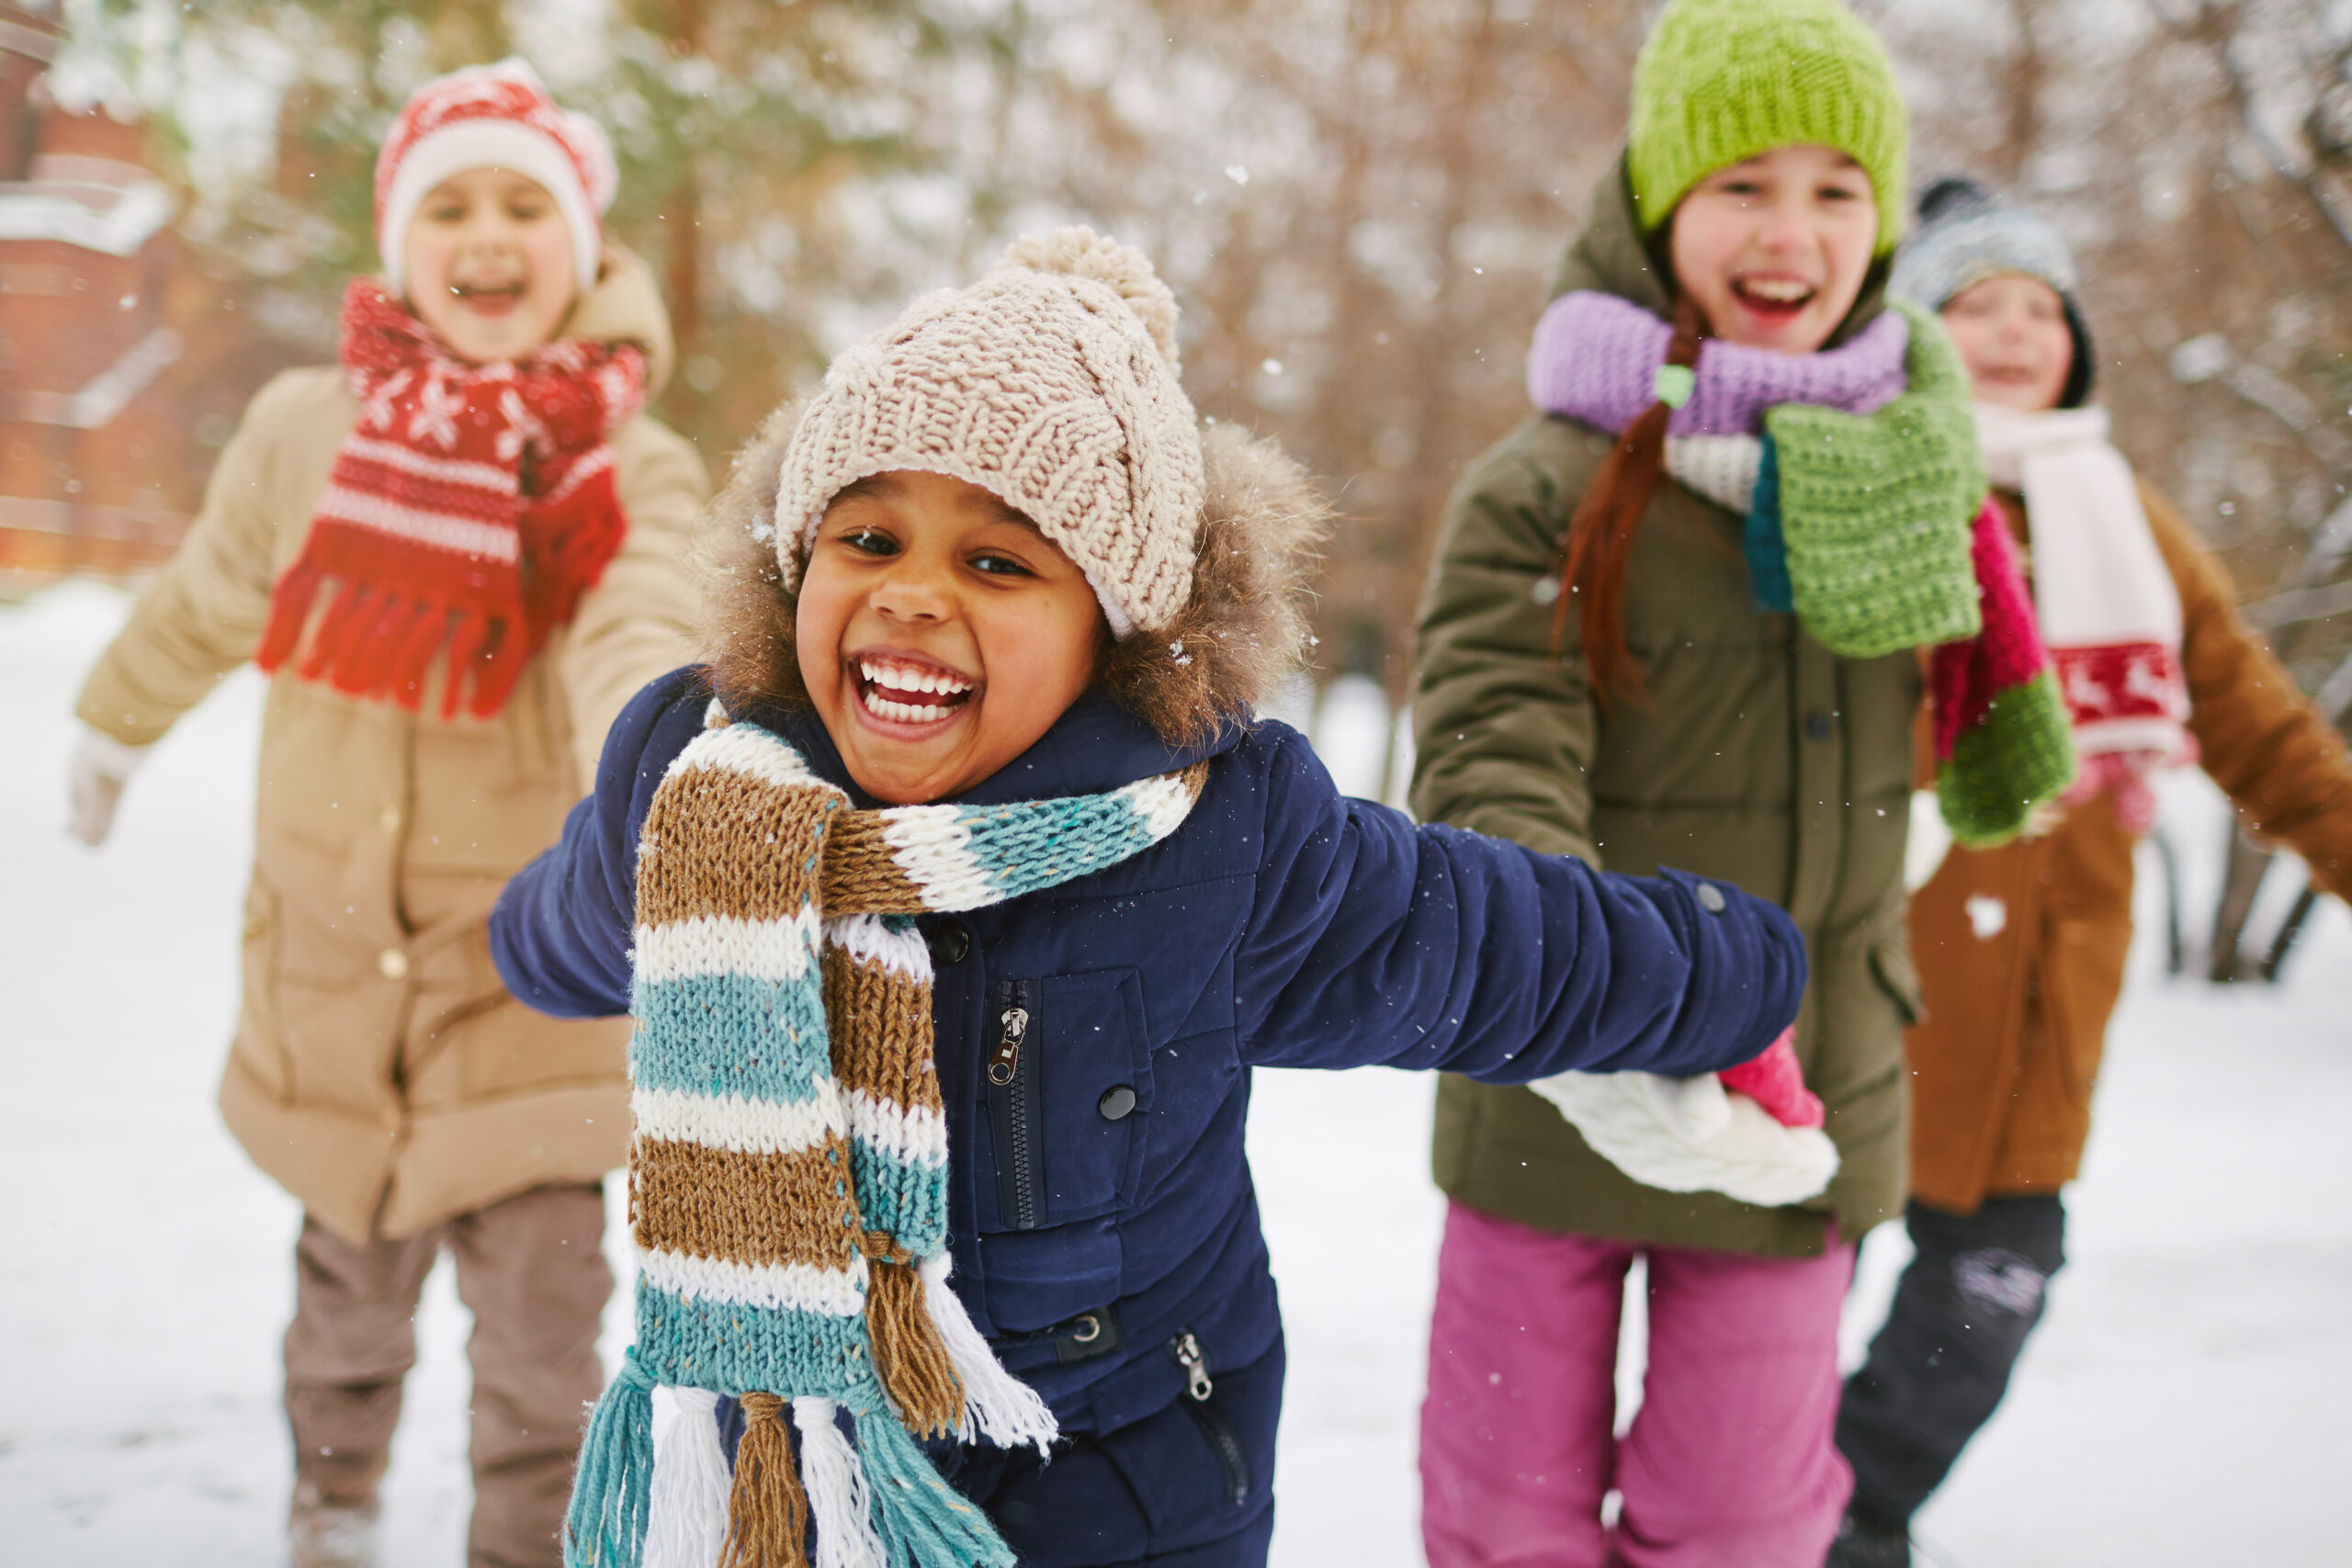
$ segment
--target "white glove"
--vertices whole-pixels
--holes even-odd
[[[1776,1208],[1814,1197],[1826,1190],[1839,1164],[1835,1145],[1822,1129],[1782,1126],[1748,1095],[1728,1092],[1713,1073],[1681,1079],[1638,1072],[1587,1074],[1568,1071],[1527,1085],[1555,1105],[1595,1150],[1641,1184],[1673,1192],[1718,1191],[1746,1202]]]
[[[130,747],[95,729],[85,729],[69,762],[70,835],[95,849],[107,839],[125,784],[148,754],[148,747]]]

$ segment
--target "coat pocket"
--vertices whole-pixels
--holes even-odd
[[[243,931],[241,958],[241,1020],[233,1053],[280,1105],[292,1103],[296,1089],[290,1048],[280,998],[283,935],[279,895],[256,874],[249,886]]]
[[[1102,1436],[1099,1443],[1136,1495],[1159,1551],[1180,1550],[1234,1531],[1262,1506],[1271,1488],[1273,1438],[1284,1369],[1279,1351],[1246,1367],[1226,1370],[1213,1367],[1195,1335],[1184,1331],[1163,1348],[1187,1385],[1172,1403],[1148,1416]]]
[[[992,994],[987,1044],[981,1055],[984,1094],[994,1144],[999,1224],[1006,1230],[1027,1230],[1115,1213],[1132,1203],[1136,1190],[1151,1101],[1150,1061],[1137,972],[1125,968],[997,984]]]
[[[1869,950],[1868,964],[1874,981],[1894,1003],[1904,1027],[1917,1025],[1925,1016],[1924,998],[1917,975],[1905,942],[1898,938],[1875,944]]]
[[[2055,1059],[2060,1087],[2074,1111],[2087,1112],[2103,1054],[2105,1030],[2120,994],[2132,933],[2128,923],[2062,919],[2053,919],[2041,979],[2048,1044]]]

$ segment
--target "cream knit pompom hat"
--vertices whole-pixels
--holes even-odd
[[[1183,609],[1190,594],[1205,486],[1199,423],[1181,386],[1174,298],[1141,253],[1080,226],[1019,239],[994,270],[968,288],[920,298],[890,326],[839,355],[793,434],[784,457],[775,520],[783,581],[792,587],[826,505],[845,486],[885,470],[941,473],[982,487],[1027,516],[1085,572],[1116,637],[1169,626]]]

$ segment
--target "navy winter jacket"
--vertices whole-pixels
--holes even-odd
[[[1794,1017],[1807,972],[1800,938],[1783,911],[1723,883],[1615,875],[1340,795],[1302,737],[1266,721],[1180,754],[1105,697],[1088,695],[1029,751],[959,800],[985,805],[1104,791],[1213,755],[1206,784],[1188,821],[1169,839],[1109,870],[1001,906],[919,920],[935,961],[936,1061],[949,1133],[953,1285],[1006,1363],[1050,1401],[1066,1431],[1111,1433],[1166,1408],[1186,1387],[1185,1335],[1211,1367],[1255,1364],[1279,1343],[1277,1303],[1243,1147],[1252,1066],[1439,1068],[1511,1084],[1572,1068],[1699,1074],[1752,1058]],[[628,1011],[637,850],[650,799],[672,761],[702,728],[711,692],[698,670],[659,679],[632,700],[607,738],[593,797],[573,809],[560,843],[513,879],[491,921],[498,970],[516,998],[567,1018]],[[730,712],[780,734],[865,807],[814,714],[730,700]],[[1031,1020],[1014,1081],[992,1087],[981,1072],[1002,1013],[1018,1005]]]

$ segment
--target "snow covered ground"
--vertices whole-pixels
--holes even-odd
[[[277,1344],[289,1303],[295,1205],[250,1167],[217,1122],[210,1098],[235,1006],[232,963],[246,857],[259,684],[236,677],[175,733],[134,784],[112,842],[93,855],[62,837],[71,692],[126,606],[108,591],[71,584],[0,617],[0,1564],[66,1568],[273,1563],[288,1461],[277,1401]],[[2144,942],[2117,1028],[2087,1174],[2074,1192],[2073,1258],[2007,1405],[1920,1524],[1937,1562],[1964,1568],[2340,1564],[2346,1557],[2337,1494],[2352,1451],[2341,1412],[2352,1404],[2352,919],[2329,902],[2280,988],[2224,992],[2164,979]],[[1418,1563],[1413,1438],[1440,1206],[1425,1178],[1429,1083],[1401,1074],[1261,1074],[1251,1140],[1289,1323],[1293,1374],[1281,1458],[1278,1564],[1400,1568]],[[465,1316],[443,1270],[429,1287],[419,1323],[422,1351],[387,1491],[387,1568],[435,1568],[462,1561]],[[2171,785],[2166,814],[2199,868],[2216,858],[2221,806],[2199,780]],[[1901,1237],[1882,1231],[1869,1247],[1847,1329],[1858,1350],[1900,1265]],[[1376,776],[1380,745],[1348,735],[1329,746]],[[607,1352],[616,1355],[628,1326],[616,1309]]]

